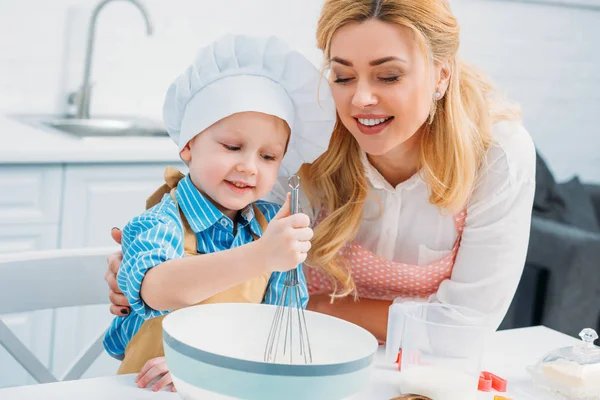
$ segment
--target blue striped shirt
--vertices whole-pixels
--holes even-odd
[[[145,320],[168,313],[153,309],[146,304],[140,296],[141,282],[148,269],[172,259],[184,257],[184,245],[183,226],[177,205],[170,195],[166,194],[160,203],[131,220],[123,230],[122,242],[123,260],[117,276],[117,284],[131,303],[131,312],[128,316],[114,318],[104,338],[104,347],[109,354],[118,359],[123,358],[125,348]],[[234,236],[234,223],[217,208],[195,188],[188,175],[180,181],[175,196],[180,207],[197,239],[198,253],[205,254],[234,248],[254,241],[252,233],[259,237],[263,234],[260,225],[254,216],[251,204],[238,214],[237,229]],[[285,273],[275,272],[270,277],[263,303],[270,304],[277,304],[281,298]],[[276,214],[281,206],[265,201],[258,201],[255,204],[269,222]],[[297,267],[299,275],[302,307],[306,307],[308,300],[308,294],[301,264]]]

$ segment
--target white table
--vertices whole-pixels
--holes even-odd
[[[508,392],[503,395],[518,400],[545,400],[544,395],[533,388],[525,367],[534,364],[549,351],[559,347],[569,346],[579,343],[577,339],[544,327],[534,327],[496,332],[490,341],[484,357],[482,368],[508,380]],[[175,400],[179,398],[178,394],[165,391],[155,393],[148,389],[138,389],[133,380],[135,375],[121,375],[65,382],[0,389],[0,400],[49,399],[72,400],[78,399],[93,400],[125,399],[140,400]],[[399,373],[394,365],[386,365],[383,359],[383,349],[380,349],[376,362],[376,366],[369,388],[359,395],[355,400],[388,400],[398,395],[398,379]],[[493,400],[495,392],[479,392],[478,400]]]

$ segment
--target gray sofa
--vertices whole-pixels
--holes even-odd
[[[513,302],[500,328],[503,329],[537,325],[543,325],[576,337],[582,328],[591,327],[600,332],[600,185],[584,185],[576,178],[564,183],[557,183],[542,158],[538,156],[536,190],[531,227],[530,243],[523,275]]]

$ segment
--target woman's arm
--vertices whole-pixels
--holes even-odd
[[[350,322],[362,327],[372,333],[379,341],[384,342],[386,339],[387,330],[388,312],[392,301],[365,299],[359,299],[355,301],[353,296],[348,296],[341,299],[337,299],[331,304],[329,294],[317,294],[310,296],[307,309],[336,317]]]
[[[480,311],[488,316],[489,326],[496,329],[503,319],[515,293],[524,267],[528,247],[533,200],[535,188],[535,150],[530,137],[523,127],[513,122],[504,122],[495,127],[496,144],[489,150],[467,208],[467,218],[451,278],[442,282],[436,294],[431,297],[430,301],[463,306]]]

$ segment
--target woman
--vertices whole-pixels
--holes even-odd
[[[301,207],[314,221],[315,232],[307,264],[315,267],[305,269],[311,295],[308,308],[353,322],[368,329],[380,340],[385,340],[388,309],[392,302],[412,299],[466,306],[486,313],[490,327],[497,328],[506,312],[519,282],[526,255],[535,181],[535,151],[531,138],[522,126],[516,108],[503,100],[488,80],[458,58],[459,28],[446,0],[326,0],[317,28],[318,47],[323,51],[337,112],[337,122],[327,151],[314,162],[300,167],[303,195]],[[109,258],[110,269],[107,276],[111,290],[112,312],[119,314],[127,305],[113,283],[120,256],[116,254]],[[272,192],[273,198],[283,203],[286,186],[282,184]]]

